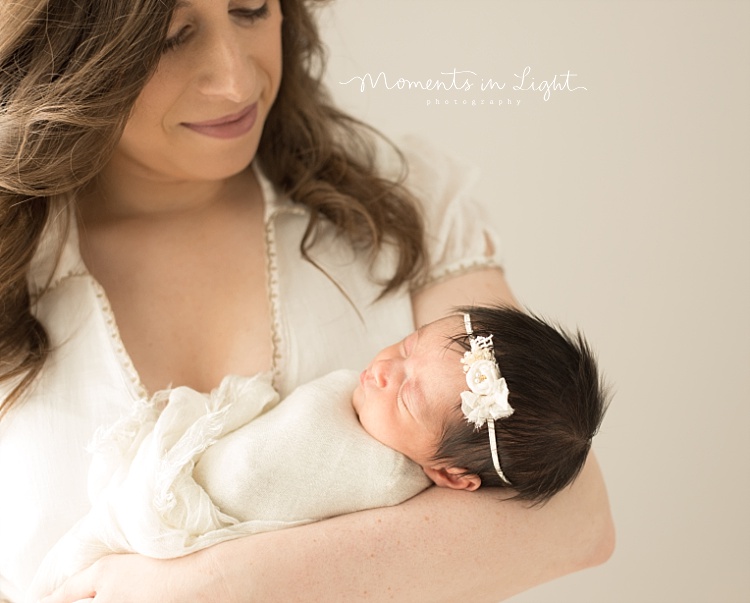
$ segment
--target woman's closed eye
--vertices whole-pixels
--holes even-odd
[[[238,8],[230,10],[230,14],[236,17],[244,20],[250,23],[253,23],[258,20],[268,17],[270,13],[269,5],[267,1],[260,7],[255,9],[245,8]]]
[[[234,18],[244,24],[251,25],[260,20],[270,16],[270,10],[268,0],[257,8],[233,8],[229,10],[229,14]],[[183,26],[174,34],[170,36],[164,41],[163,52],[167,52],[176,48],[188,40],[192,33],[194,28],[193,23],[188,23]]]
[[[192,29],[192,25],[185,25],[178,30],[177,33],[169,37],[164,41],[164,45],[162,51],[167,52],[174,49],[186,41],[189,36]]]

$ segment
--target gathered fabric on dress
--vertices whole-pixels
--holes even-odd
[[[88,480],[93,508],[49,552],[36,575],[29,600],[37,601],[71,576],[107,554],[135,552],[156,558],[175,558],[236,537],[303,524],[350,512],[402,503],[431,484],[419,466],[370,437],[360,426],[350,400],[358,379],[355,371],[339,370],[297,388],[281,404],[267,373],[249,377],[229,376],[210,394],[201,394],[184,386],[161,392],[97,434],[92,447],[93,458]]]

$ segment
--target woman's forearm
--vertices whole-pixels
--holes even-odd
[[[220,588],[235,602],[303,602],[401,601],[405,603],[455,601],[494,603],[549,580],[605,561],[612,552],[614,537],[606,492],[598,465],[592,456],[577,481],[542,508],[529,509],[518,503],[499,500],[500,491],[490,489],[466,494],[434,487],[400,506],[367,511],[300,527],[243,538],[203,550],[201,563],[216,569],[216,578],[221,580]]]
[[[216,588],[225,588],[233,602],[368,602],[495,603],[551,579],[606,561],[614,547],[614,531],[604,481],[593,454],[576,481],[541,508],[529,509],[520,503],[500,500],[500,491],[491,489],[468,493],[432,488],[400,506],[371,510],[300,527],[243,538],[201,552],[209,576],[222,578]],[[492,269],[472,272],[443,281],[414,296],[415,323],[423,324],[445,315],[456,305],[489,302],[516,303],[501,271]]]

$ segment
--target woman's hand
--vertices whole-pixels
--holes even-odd
[[[213,556],[196,553],[181,558],[166,560],[154,559],[132,554],[110,555],[99,560],[87,569],[73,576],[49,596],[42,599],[42,603],[70,603],[88,601],[99,603],[181,603],[188,601],[192,603],[226,601],[232,600],[221,586],[223,582],[220,569],[212,563]]]

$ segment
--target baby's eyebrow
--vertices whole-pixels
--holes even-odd
[[[404,350],[407,355],[411,355],[413,352],[418,342],[421,328],[414,331],[405,337],[402,342]],[[407,342],[411,342],[409,341],[414,339],[410,346],[407,346]]]

